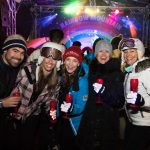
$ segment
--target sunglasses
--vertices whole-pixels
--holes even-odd
[[[50,57],[54,60],[61,60],[62,58],[62,52],[54,48],[45,47],[43,48],[42,48],[41,52],[41,56],[48,58]]]
[[[135,43],[133,39],[124,39],[120,42],[119,47],[120,50],[126,50],[124,49],[125,47],[130,48],[134,48],[135,47]]]

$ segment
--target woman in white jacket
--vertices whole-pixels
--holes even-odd
[[[119,44],[119,48],[122,52],[122,62],[126,64],[125,71],[127,73],[125,78],[124,85],[124,92],[126,100],[125,107],[126,112],[128,120],[126,125],[125,134],[125,150],[147,150],[147,149],[150,145],[150,59],[148,58],[143,57],[145,52],[145,49],[143,43],[138,39],[134,38],[131,38],[127,39],[122,39]],[[136,87],[133,91],[131,84],[131,79],[136,79],[137,83],[137,90]]]

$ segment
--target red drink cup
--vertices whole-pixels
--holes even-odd
[[[137,92],[139,82],[138,79],[130,79],[130,87],[131,91],[136,92]],[[132,109],[135,109],[139,107],[135,104],[133,104],[131,105]]]
[[[137,92],[138,84],[138,82],[139,84],[138,79],[131,79],[130,81],[130,85],[131,91],[136,92]]]
[[[16,92],[11,95],[15,97],[20,97],[21,96],[20,92]]]
[[[67,93],[69,94],[66,94],[66,97],[65,102],[67,103],[71,103],[73,98],[73,97],[71,93]],[[67,113],[64,113],[63,118],[67,119],[68,117]]]
[[[13,116],[16,117],[17,117],[17,113],[19,108],[19,105],[17,106],[13,109],[14,111]],[[19,91],[14,93],[11,95],[14,97],[20,97],[21,95],[21,93]]]
[[[73,94],[70,93],[66,94],[66,101],[65,99],[66,103],[71,103],[72,101],[72,95]]]
[[[102,104],[102,101],[99,95],[97,95],[96,100],[96,104]],[[96,82],[97,83],[99,84],[103,84],[103,79],[97,79]]]
[[[55,111],[56,109],[57,104],[56,100],[51,100],[50,103],[50,111]],[[51,123],[56,123],[57,120],[55,119],[50,118]]]
[[[100,84],[103,84],[103,79],[97,79],[96,82]]]

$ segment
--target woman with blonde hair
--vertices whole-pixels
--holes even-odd
[[[20,150],[39,150],[48,149],[48,144],[54,140],[51,138],[49,138],[49,134],[54,131],[49,130],[51,125],[50,118],[54,120],[56,119],[56,110],[50,111],[50,102],[53,100],[57,102],[58,95],[60,86],[59,85],[59,78],[57,74],[56,65],[58,61],[62,59],[62,56],[64,48],[62,45],[51,42],[47,42],[42,46],[41,50],[40,55],[37,62],[26,64],[23,69],[21,69],[19,73],[16,81],[17,85],[11,94],[18,92],[20,93],[20,98],[21,102],[18,107],[18,111],[11,115],[19,122],[23,124],[19,124],[17,129],[19,134],[20,140]]]
[[[136,38],[125,38],[120,41],[119,48],[122,52],[122,63],[126,63],[125,69],[126,75],[124,83],[124,92],[126,101],[125,102],[125,106],[126,114],[128,119],[126,124],[125,135],[125,150],[148,150],[150,146],[150,93],[150,84],[149,80],[150,74],[150,59],[144,57],[145,49],[143,44],[142,41]]]

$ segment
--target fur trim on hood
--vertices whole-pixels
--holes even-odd
[[[142,61],[138,62],[137,66],[136,64],[135,72],[138,73],[148,68],[150,68],[150,58],[147,58]]]

